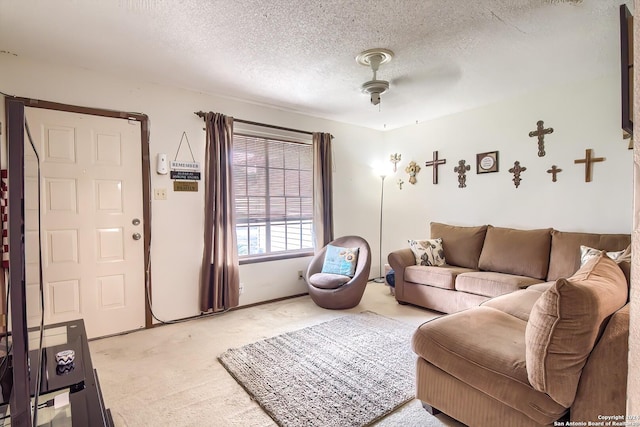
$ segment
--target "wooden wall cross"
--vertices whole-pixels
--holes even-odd
[[[544,135],[548,134],[553,133],[554,129],[550,128],[544,129],[544,123],[541,119],[537,123],[537,130],[528,133],[530,137],[538,136],[538,157],[542,157],[546,155],[544,144]]]
[[[551,169],[547,170],[547,174],[548,173],[552,174],[552,182],[556,182],[557,180],[557,174],[563,171],[559,167],[558,169],[556,165],[552,165]]]
[[[431,166],[433,167],[433,184],[438,184],[438,166],[446,163],[446,159],[438,159],[438,151],[434,151],[433,154],[433,160],[429,161],[428,161],[424,164],[428,167]]]
[[[596,162],[602,162],[606,160],[606,158],[600,157],[593,157],[593,149],[586,149],[585,154],[585,159],[578,159],[574,160],[574,164],[585,164],[585,182],[591,182],[592,178],[592,164]]]
[[[464,160],[459,160],[458,165],[459,166],[454,167],[454,172],[458,173],[458,187],[461,188],[465,188],[466,186],[466,171],[470,171],[470,165],[465,165],[466,161]]]
[[[528,168],[520,166],[520,162],[515,160],[514,165],[510,170],[509,168],[509,172],[514,174],[514,178],[512,179],[516,188],[518,188],[520,184],[521,180],[520,176],[521,172],[527,171],[525,170]]]

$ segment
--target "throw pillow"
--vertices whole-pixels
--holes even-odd
[[[627,284],[621,269],[614,261],[600,253],[590,260],[571,277],[567,279],[559,279],[539,297],[532,309],[525,329],[526,365],[529,383],[537,390],[547,394],[555,401],[568,409],[573,403],[582,371],[588,357],[592,350],[604,324],[610,315],[625,305],[627,298]]]
[[[583,245],[580,245],[580,267],[584,266],[588,261],[603,252],[602,250]],[[630,245],[626,250],[606,252],[607,256],[618,263],[626,261],[630,262]]]
[[[617,263],[620,264],[624,262],[629,263],[631,263],[632,259],[631,252],[631,245],[629,245],[616,260]]]
[[[323,266],[321,272],[324,273],[336,274],[350,277],[354,277],[358,256],[359,248],[347,248],[330,245],[327,245]]]
[[[435,238],[437,239],[417,240],[408,240],[411,249],[414,254],[416,261],[416,265],[429,266],[440,266],[445,264],[445,257],[441,238]]]

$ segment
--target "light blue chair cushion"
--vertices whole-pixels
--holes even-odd
[[[329,245],[327,245],[324,261],[321,273],[325,273],[353,277],[355,272],[359,248],[347,248]]]

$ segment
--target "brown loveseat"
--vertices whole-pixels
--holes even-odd
[[[446,264],[442,266],[418,266],[413,252],[408,248],[395,251],[389,254],[388,261],[395,274],[395,297],[399,303],[407,303],[446,313],[451,313],[479,305],[491,298],[523,289],[533,285],[571,276],[580,266],[580,245],[608,251],[623,251],[630,243],[630,234],[601,234],[566,232],[550,229],[523,230],[490,226],[464,227],[431,222],[431,238],[441,238]]]
[[[627,281],[620,267],[603,253],[587,262],[570,278],[537,285],[489,300],[480,306],[439,317],[420,326],[413,338],[413,347],[417,355],[417,396],[431,412],[439,410],[470,426],[499,426],[599,425],[591,423],[625,419],[629,316]],[[573,423],[553,424],[557,420],[570,418]]]

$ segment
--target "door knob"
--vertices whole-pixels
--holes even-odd
[[[133,239],[136,240],[140,240],[142,236],[141,235],[140,233],[134,233],[132,236]]]
[[[135,226],[139,225],[141,221],[139,220],[141,219],[135,218],[132,220],[132,224]]]

